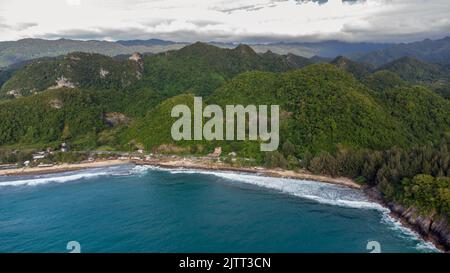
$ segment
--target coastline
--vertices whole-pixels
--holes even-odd
[[[447,252],[450,247],[442,242],[442,236],[437,235],[432,232],[426,232],[421,225],[411,220],[410,215],[405,214],[406,209],[403,208],[399,209],[400,206],[392,203],[386,202],[375,188],[370,188],[362,186],[349,178],[343,177],[332,177],[324,175],[317,175],[304,171],[298,172],[289,170],[277,169],[269,169],[261,167],[234,167],[224,163],[213,162],[207,158],[164,157],[147,160],[127,159],[116,159],[98,160],[91,162],[76,163],[70,164],[65,163],[52,166],[40,167],[30,167],[0,170],[0,176],[7,176],[28,175],[56,173],[86,169],[111,166],[132,163],[136,165],[143,165],[159,167],[169,169],[185,168],[188,169],[237,172],[256,174],[268,177],[285,178],[314,181],[339,185],[351,188],[362,190],[370,201],[377,203],[389,210],[389,215],[400,222],[404,226],[416,232],[424,241],[432,243],[437,249]]]
[[[126,160],[115,159],[113,160],[99,160],[91,162],[74,163],[70,164],[68,163],[58,164],[53,166],[39,167],[30,167],[16,168],[6,169],[0,170],[0,176],[10,176],[25,175],[46,174],[57,173],[71,171],[93,168],[111,166],[129,163],[132,161]]]
[[[169,158],[171,159],[159,160],[133,161],[134,164],[139,165],[147,165],[170,169],[178,168],[182,168],[202,170],[226,171],[247,173],[258,174],[263,176],[281,178],[286,178],[302,180],[309,180],[326,183],[335,184],[357,189],[361,189],[361,185],[346,177],[334,177],[323,175],[318,175],[307,172],[308,171],[296,172],[291,170],[275,169],[269,169],[261,167],[235,167],[222,163],[208,162],[201,158]]]
[[[414,231],[420,238],[426,242],[432,243],[437,249],[448,254],[450,251],[450,246],[448,242],[450,234],[450,229],[446,226],[441,228],[440,232],[437,232],[431,229],[433,221],[432,219],[421,216],[413,207],[406,208],[398,204],[384,200],[379,190],[374,187],[363,187],[362,189],[370,201],[380,204],[389,211],[389,216],[396,220],[402,225]],[[424,226],[423,222],[426,222],[426,227]]]
[[[160,158],[148,160],[124,159],[118,159],[98,160],[91,162],[77,163],[69,164],[65,163],[46,167],[29,167],[9,169],[0,170],[0,176],[30,175],[37,174],[44,174],[64,172],[85,169],[110,166],[131,163],[138,165],[148,165],[171,169],[176,168],[186,168],[203,170],[228,171],[250,173],[271,177],[298,179],[303,180],[309,180],[346,186],[352,188],[361,189],[360,185],[348,178],[342,177],[333,177],[322,175],[316,175],[305,171],[301,172],[296,172],[288,170],[278,169],[269,169],[261,167],[235,167],[222,163],[216,163],[204,158]]]

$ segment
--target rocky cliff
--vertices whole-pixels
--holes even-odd
[[[424,239],[432,241],[439,247],[446,251],[450,251],[450,227],[448,219],[445,216],[432,214],[427,215],[420,212],[417,208],[404,206],[393,202],[387,202],[379,191],[374,187],[370,188],[366,188],[365,191],[371,199],[380,203],[389,208],[393,216],[397,218],[420,234]]]

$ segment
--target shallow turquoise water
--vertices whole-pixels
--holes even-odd
[[[68,252],[65,247],[70,240],[80,242],[82,252],[370,252],[365,247],[370,240],[380,242],[382,252],[421,252],[433,250],[430,245],[421,241],[412,233],[392,221],[381,207],[367,201],[359,191],[322,183],[285,179],[269,178],[245,174],[181,170],[170,171],[127,165],[48,175],[20,177],[0,177],[0,252]]]

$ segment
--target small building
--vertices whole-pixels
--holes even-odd
[[[213,152],[213,153],[208,154],[209,157],[218,157],[220,156],[222,152],[222,148],[220,147],[216,147]]]

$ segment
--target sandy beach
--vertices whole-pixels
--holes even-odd
[[[112,160],[101,160],[90,162],[67,164],[68,163],[53,165],[55,166],[41,167],[28,167],[9,169],[0,170],[0,176],[5,175],[21,175],[38,174],[55,173],[62,172],[71,171],[89,168],[103,167],[117,165],[121,164],[130,163],[130,161],[126,160],[121,160],[116,159]]]
[[[295,172],[297,171],[278,169],[269,169],[261,167],[234,167],[224,163],[220,163],[209,161],[203,158],[165,158],[167,159],[162,159],[142,161],[136,161],[135,164],[140,165],[150,165],[165,168],[181,168],[194,169],[207,170],[228,171],[252,173],[270,177],[275,177],[296,179],[303,180],[311,180],[321,182],[343,185],[348,187],[360,189],[361,186],[349,178],[341,177],[332,177],[321,175],[317,175],[304,171]]]
[[[181,168],[205,170],[230,171],[252,173],[270,177],[274,177],[289,178],[303,180],[309,180],[322,182],[342,185],[353,188],[361,188],[361,186],[349,178],[341,177],[332,177],[312,174],[306,171],[297,171],[278,169],[269,169],[261,167],[234,167],[224,163],[214,162],[210,158],[180,157],[163,157],[146,160],[123,160],[119,159],[105,160],[100,160],[89,162],[70,164],[60,164],[52,166],[40,167],[29,167],[9,169],[0,170],[0,176],[38,174],[53,173],[78,170],[89,168],[103,167],[121,164],[132,163],[139,165],[146,165],[157,166],[163,168]]]

